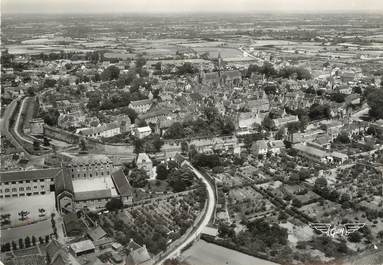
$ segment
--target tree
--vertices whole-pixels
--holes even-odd
[[[162,67],[160,66],[162,66],[161,62],[157,62],[157,63],[153,65],[154,69],[158,71],[161,71]]]
[[[128,109],[124,110],[124,113],[129,117],[132,124],[134,124],[136,119],[138,116],[137,112],[134,109],[130,108],[126,108]]]
[[[302,205],[301,201],[296,198],[295,197],[292,201],[292,205],[297,208],[300,208]]]
[[[302,67],[299,67],[289,66],[281,69],[278,74],[280,77],[287,78],[295,78],[293,79],[303,80],[303,79],[307,80],[311,79],[311,75],[309,71],[306,69]]]
[[[297,121],[299,122],[294,122],[288,123],[287,128],[288,128],[288,132],[291,134],[296,133],[299,131],[300,131],[301,127],[301,122]]]
[[[152,143],[154,147],[156,152],[159,152],[160,151],[162,146],[163,146],[164,142],[160,137],[158,134],[154,134],[156,135],[153,135],[152,139]]]
[[[367,102],[370,108],[369,113],[370,116],[375,119],[382,119],[383,117],[383,89],[370,89],[372,90],[368,92],[367,98]]]
[[[49,109],[49,111],[45,112],[42,113],[42,117],[45,123],[50,126],[57,126],[58,120],[58,119],[60,115],[59,111],[55,108],[51,108],[53,109]]]
[[[33,97],[35,94],[34,88],[32,87],[28,87],[27,90],[27,95],[31,97]]]
[[[185,137],[185,132],[183,127],[181,123],[177,122],[175,122],[167,129],[164,135],[164,138],[169,139],[180,139]]]
[[[31,246],[31,240],[29,236],[28,235],[25,239],[25,247],[28,248]]]
[[[9,242],[6,243],[1,246],[1,252],[7,252],[11,250],[11,246]]]
[[[276,140],[282,140],[284,138],[285,134],[285,128],[283,127],[281,128],[277,131],[277,132],[274,137]]]
[[[351,198],[349,194],[347,193],[342,193],[339,200],[339,203],[343,204],[341,205],[347,208],[350,206],[350,202]]]
[[[347,133],[346,132],[342,132],[336,137],[335,142],[338,142],[343,144],[347,144],[351,142]]]
[[[157,164],[156,171],[157,175],[157,179],[162,180],[163,180],[167,179],[168,175],[168,171],[166,167],[167,166],[163,164],[159,164],[158,166]]]
[[[222,223],[221,223],[218,228],[218,232],[220,237],[223,238],[229,238],[234,239],[235,235],[235,233],[234,229],[230,226],[226,224]]]
[[[147,124],[145,120],[143,119],[136,119],[135,125],[136,123],[137,127],[143,127],[147,126]]]
[[[245,146],[249,151],[251,147],[253,143],[253,142],[264,139],[263,135],[260,133],[254,133],[256,134],[246,135],[245,136],[243,140]]]
[[[346,243],[344,239],[341,239],[340,243],[337,246],[337,251],[341,253],[348,253],[349,250]]]
[[[235,126],[233,122],[230,118],[226,117],[221,120],[222,123],[221,128],[221,134],[224,135],[229,135],[233,133],[235,129]]]
[[[50,239],[49,235],[46,235],[45,238],[45,243],[48,244],[50,240]]]
[[[353,87],[352,89],[352,93],[360,94],[360,95],[364,92],[362,90],[358,85],[357,87]]]
[[[348,238],[350,242],[356,243],[360,242],[362,238],[361,234],[357,231],[355,232],[354,232],[350,234],[349,234]]]
[[[347,95],[346,94],[338,93],[334,93],[330,95],[332,96],[330,97],[332,101],[334,101],[338,103],[342,103],[344,102]]]
[[[146,60],[142,55],[138,55],[136,58],[135,63],[136,68],[142,68],[145,64],[146,66]]]
[[[120,73],[120,69],[116,66],[115,65],[111,65],[104,70],[101,75],[101,79],[104,81],[109,81],[118,79]]]
[[[289,182],[293,184],[297,184],[300,183],[299,175],[297,174],[292,174],[289,178]]]
[[[194,175],[189,169],[179,168],[181,169],[176,169],[171,171],[168,178],[169,185],[173,188],[174,192],[180,192],[185,191],[188,187],[192,185],[194,177]]]
[[[263,86],[263,88],[266,94],[269,95],[276,95],[278,93],[278,89],[276,85],[274,84],[267,84]]]
[[[306,128],[309,123],[310,119],[306,111],[302,110],[303,111],[298,111],[298,117],[300,121],[300,128],[301,132],[304,132]]]
[[[262,122],[262,126],[268,130],[273,130],[275,127],[275,125],[272,119],[268,116],[266,116]]]
[[[198,68],[197,70],[191,63],[187,62],[185,62],[185,63],[177,68],[177,75],[195,74],[198,72]]]
[[[278,220],[283,221],[287,220],[288,216],[284,211],[282,211],[279,213]]]
[[[300,183],[301,182],[309,178],[310,178],[310,170],[302,168],[299,172],[298,175]]]
[[[1,52],[0,60],[1,58],[1,63],[3,66],[4,67],[11,67],[13,59],[14,59],[14,55],[10,54],[9,53],[7,49]]]
[[[123,203],[121,199],[122,198],[112,198],[111,200],[106,203],[105,208],[109,211],[116,211],[123,208]]]
[[[188,143],[184,141],[182,141],[181,144],[181,149],[182,153],[186,154],[188,151]]]
[[[323,177],[319,177],[321,178],[317,178],[314,185],[314,190],[321,191],[325,189],[327,189],[327,180]]]
[[[79,143],[79,146],[80,152],[87,152],[86,140],[82,138]]]
[[[36,151],[40,150],[40,142],[38,140],[34,140],[33,143],[33,149]]]
[[[218,111],[216,107],[205,107],[202,112],[209,123],[213,122],[218,116],[219,118],[219,114]]]
[[[48,78],[44,80],[43,87],[46,88],[51,88],[55,86],[57,82],[57,81],[53,79]]]
[[[308,114],[311,120],[316,120],[326,118],[324,119],[329,119],[331,115],[330,114],[330,107],[327,105],[323,105],[316,103],[315,103],[310,107],[309,112],[309,114]]]
[[[12,241],[11,245],[12,243],[12,250],[16,250],[17,249],[17,245],[15,241]]]
[[[167,163],[168,171],[171,172],[173,170],[178,168],[178,165],[176,161],[174,160],[169,160]]]
[[[90,96],[87,104],[87,108],[91,110],[99,110],[100,108],[100,104],[101,98],[99,96],[93,95],[95,96]]]
[[[43,145],[45,146],[49,146],[50,144],[50,140],[46,137],[44,137],[43,140]]]
[[[144,147],[145,141],[144,139],[141,139],[137,137],[134,137],[133,142],[134,149],[134,153],[138,154],[143,152],[144,151]]]
[[[198,151],[196,149],[195,145],[191,145],[189,146],[188,155],[189,159],[192,160],[195,158],[198,153]]]
[[[39,239],[39,244],[42,244],[40,245],[44,244],[44,240],[43,237],[39,236],[38,241]]]
[[[26,218],[30,213],[30,212],[23,210],[19,212],[18,215],[20,216],[20,220],[24,221]]]
[[[338,200],[339,196],[339,194],[337,190],[331,190],[330,192],[326,193],[326,189],[322,191],[322,197],[323,195],[328,197],[326,198],[331,201],[336,202]]]
[[[43,208],[39,208],[38,210],[40,214],[41,215],[45,215],[46,210]]]
[[[130,172],[129,179],[131,185],[136,188],[144,188],[147,183],[149,178],[146,173],[145,170],[141,169],[135,169]]]
[[[276,223],[271,223],[267,222],[263,219],[257,219],[256,221],[250,222],[246,224],[249,233],[251,237],[251,241],[258,240],[263,242],[266,247],[270,247],[275,244],[286,245],[288,236],[287,229],[281,227]]]
[[[258,72],[258,73],[263,74],[268,78],[268,77],[272,77],[277,75],[277,72],[274,67],[270,62],[266,61],[265,61],[261,67],[257,69],[256,67],[252,68]]]
[[[32,245],[35,246],[36,245],[36,241],[37,241],[35,236],[33,234],[32,239]]]
[[[220,159],[218,155],[216,154],[197,154],[192,161],[194,166],[199,167],[208,167],[212,169],[213,168],[221,165]]]
[[[19,249],[23,249],[24,247],[24,242],[22,238],[20,238],[19,241]]]

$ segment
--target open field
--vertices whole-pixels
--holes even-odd
[[[200,240],[187,250],[182,255],[185,261],[192,265],[215,265],[219,264],[242,265],[276,265],[277,263],[272,262],[247,255],[240,252],[225,248],[214,244],[208,243],[206,241]]]
[[[210,58],[217,58],[219,53],[220,53],[222,58],[230,58],[239,57],[239,58],[243,57],[243,55],[241,51],[233,48],[219,47],[200,47],[196,48],[192,48],[199,54],[208,53]]]

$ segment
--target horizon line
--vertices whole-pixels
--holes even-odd
[[[240,10],[234,11],[215,11],[211,10],[191,11],[180,10],[176,11],[163,11],[161,10],[155,11],[106,11],[102,12],[98,11],[83,12],[79,11],[56,11],[38,12],[30,11],[12,12],[1,11],[1,15],[68,15],[147,15],[164,14],[175,15],[179,14],[181,15],[190,14],[194,15],[203,14],[306,14],[304,13],[311,14],[383,14],[383,9],[346,9],[324,10],[315,10],[309,9],[307,10],[303,9],[279,10],[265,9],[263,10],[256,10],[244,11]]]

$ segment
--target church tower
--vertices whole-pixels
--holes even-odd
[[[218,55],[218,59],[217,57],[218,61],[218,70],[219,76],[221,74],[222,66],[223,64],[221,54],[219,51]]]

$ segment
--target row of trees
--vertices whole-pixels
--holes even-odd
[[[267,78],[271,77],[278,78],[276,77],[287,78],[292,78],[300,80],[307,80],[311,79],[311,75],[309,71],[306,69],[302,67],[291,66],[287,66],[278,70],[275,69],[273,65],[269,62],[263,62],[265,63],[261,66],[255,65],[251,65],[249,66],[247,72],[249,77],[252,73],[254,73],[261,74],[266,76]]]
[[[219,114],[218,110],[214,107],[205,107],[203,110],[203,115],[195,120],[186,121],[182,122],[176,122],[169,127],[164,134],[164,138],[169,139],[180,139],[188,137],[201,136],[224,135],[228,135],[232,134],[235,128],[233,121],[229,117],[225,117]]]
[[[144,96],[137,92],[138,93],[132,93],[121,91],[119,92],[114,94],[107,97],[105,97],[105,95],[101,93],[94,93],[88,96],[89,100],[87,106],[90,110],[94,111],[114,109],[115,108],[125,107],[129,105],[131,101],[132,101],[138,100],[146,98]]]
[[[348,193],[344,193],[340,194],[337,190],[333,190],[329,189],[327,182],[327,180],[323,177],[321,177],[316,179],[313,189],[314,193],[315,192],[324,198],[334,202],[338,202],[338,203],[342,204],[343,207],[348,208],[352,207],[353,204],[352,204],[350,195]]]
[[[38,239],[34,236],[30,237],[28,236],[24,239],[20,238],[17,244],[15,241],[14,241],[6,243],[1,246],[1,252],[6,252],[11,250],[28,248],[32,246],[36,246],[38,242],[40,245],[49,243],[50,239],[50,236],[46,234],[45,239],[44,238],[40,236]]]

